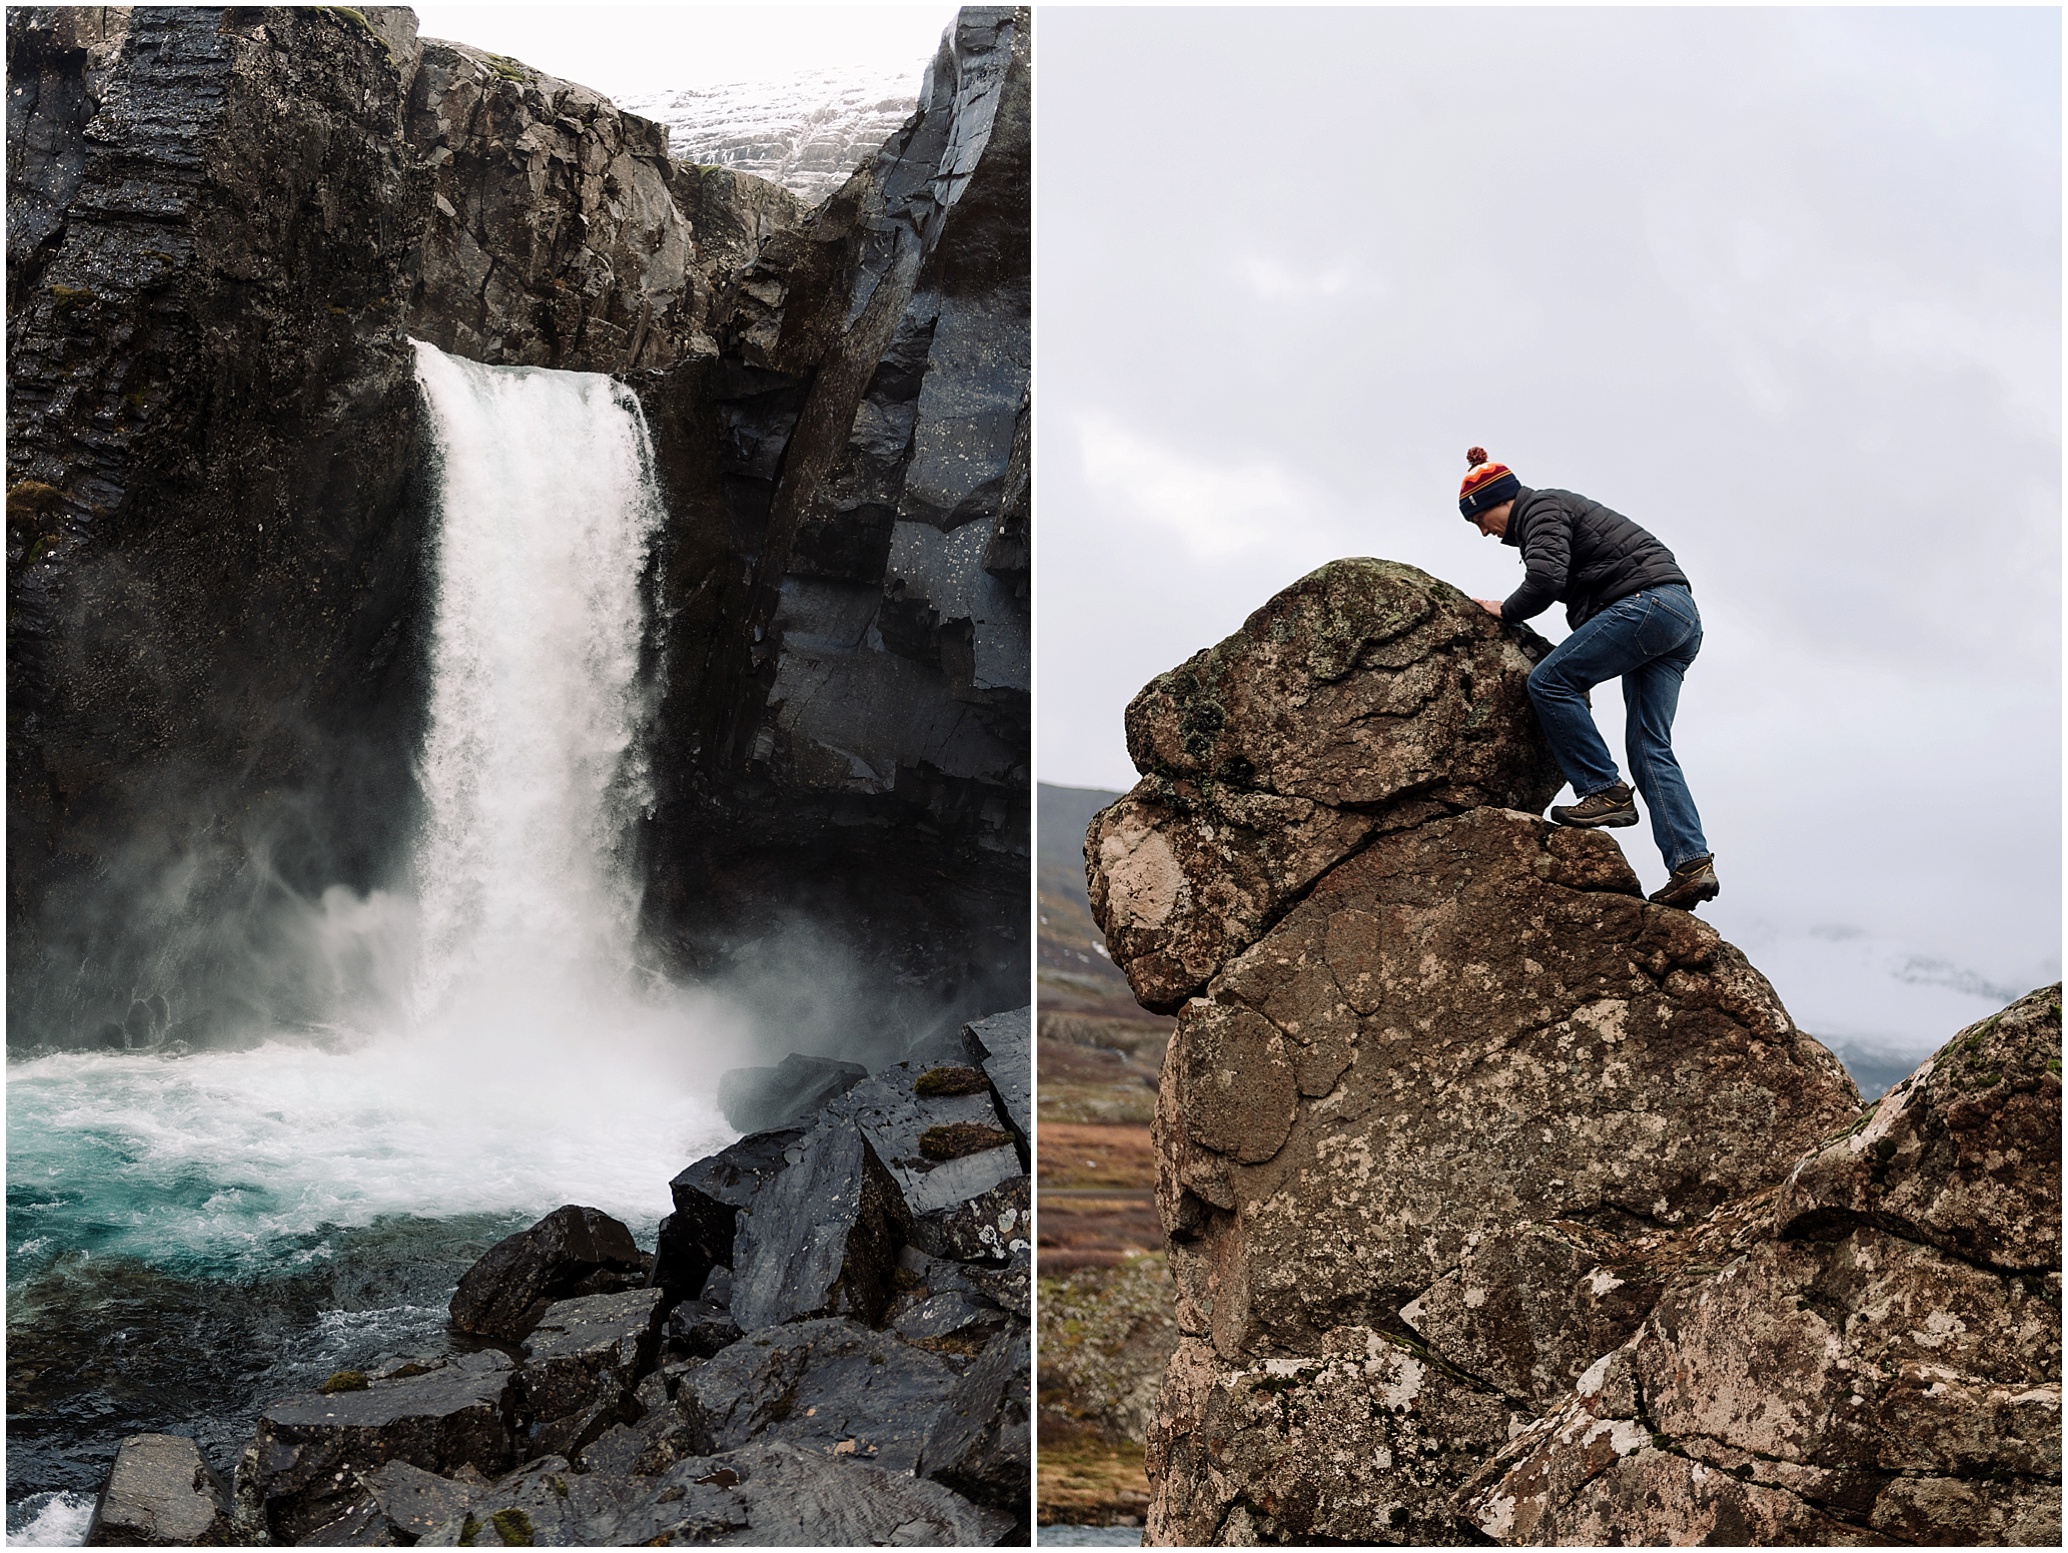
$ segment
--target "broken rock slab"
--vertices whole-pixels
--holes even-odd
[[[529,1456],[557,1455],[572,1458],[601,1432],[637,1413],[633,1390],[654,1364],[667,1305],[662,1289],[647,1288],[616,1294],[592,1296],[553,1304],[541,1319],[525,1347],[526,1362],[519,1376],[523,1403],[532,1419],[526,1449]]]
[[[675,1210],[659,1227],[653,1281],[676,1298],[699,1297],[716,1268],[731,1268],[739,1213],[750,1206],[761,1187],[803,1156],[801,1144],[809,1129],[798,1127],[757,1132],[685,1168],[669,1182]]]
[[[1727,1241],[1704,1225],[1693,1237],[1714,1241],[1686,1260],[1634,1337],[1591,1367],[1571,1394],[1501,1452],[1461,1494],[1462,1510],[1484,1535],[1519,1544],[1688,1541],[2057,1545],[2060,1536],[2059,985],[2039,991],[1965,1030],[1850,1127],[1804,1154],[1781,1187],[1718,1219],[1743,1221]]]
[[[718,1097],[720,1108],[730,1125],[745,1133],[758,1133],[810,1117],[868,1076],[868,1070],[860,1064],[792,1053],[775,1066],[734,1069],[721,1074]]]
[[[506,1470],[518,1453],[513,1429],[512,1360],[493,1349],[455,1359],[417,1373],[385,1379],[334,1378],[352,1388],[304,1393],[268,1406],[241,1460],[236,1479],[236,1519],[240,1541],[297,1542],[353,1509],[365,1495],[352,1472],[401,1460],[432,1474],[448,1475],[466,1466],[488,1475]]]
[[[149,1433],[130,1437],[121,1442],[108,1480],[97,1501],[86,1535],[87,1546],[220,1546],[233,1542],[229,1494],[191,1437]]]
[[[733,1245],[731,1307],[734,1321],[747,1332],[817,1315],[853,1315],[871,1326],[880,1321],[893,1296],[898,1250],[909,1234],[910,1218],[900,1187],[853,1118],[837,1104],[783,1156],[796,1158],[762,1184],[740,1218]]]
[[[900,1062],[881,1070],[849,1091],[842,1104],[900,1186],[908,1213],[916,1218],[961,1204],[1024,1172],[1013,1138],[1002,1126],[992,1097],[991,1082],[984,1070],[955,1064],[924,1068]]]
[[[842,1318],[798,1322],[756,1332],[682,1376],[676,1398],[685,1410],[693,1404],[720,1452],[766,1438],[872,1463],[893,1471],[911,1472],[938,1414],[957,1385],[958,1375],[946,1360],[886,1332],[874,1332]]]
[[[1005,1120],[1016,1136],[1024,1169],[1031,1169],[1032,1103],[1032,1005],[992,1015],[967,1025],[966,1032],[979,1046],[983,1054],[983,1066],[993,1083]]]
[[[492,1247],[462,1278],[450,1302],[452,1323],[455,1330],[520,1343],[553,1300],[622,1290],[645,1282],[651,1266],[624,1224],[594,1208],[566,1205]]]
[[[975,1363],[956,1383],[925,1439],[916,1468],[918,1474],[941,1481],[971,1499],[1017,1515],[1024,1513],[1032,1471],[1031,1396],[1031,1332],[1025,1321],[1014,1321],[995,1335]]]

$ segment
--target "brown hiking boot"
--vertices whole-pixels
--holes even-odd
[[[1674,870],[1667,884],[1648,898],[1654,903],[1691,911],[1696,905],[1716,898],[1721,889],[1713,866],[1713,855],[1705,855],[1688,861]]]
[[[1632,789],[1625,783],[1617,782],[1609,787],[1582,799],[1574,805],[1552,807],[1548,815],[1557,824],[1588,828],[1633,826],[1638,823],[1638,814],[1633,801]]]

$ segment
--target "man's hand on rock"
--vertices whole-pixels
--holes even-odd
[[[1497,617],[1502,615],[1502,602],[1485,599],[1476,599],[1473,601]]]

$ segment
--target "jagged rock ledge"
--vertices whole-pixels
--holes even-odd
[[[1552,827],[1536,816],[1558,783],[1522,683],[1544,646],[1412,567],[1356,559],[1328,565],[1269,602],[1233,637],[1148,686],[1128,709],[1129,744],[1144,782],[1092,822],[1085,849],[1091,896],[1111,951],[1145,1006],[1178,1012],[1154,1129],[1180,1334],[1150,1441],[1150,1540],[1159,1544],[2057,1540],[2059,1477],[2059,989],[2040,992],[1963,1035],[1870,1113],[1833,1055],[1795,1027],[1764,977],[1697,917],[1648,903],[1611,836]]]

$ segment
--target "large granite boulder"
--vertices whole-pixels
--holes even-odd
[[[1846,1131],[1804,1154],[1781,1186],[1662,1252],[1681,1264],[1636,1335],[1592,1365],[1569,1396],[1502,1450],[1461,1497],[1473,1525],[1498,1541],[1529,1544],[1632,1542],[2058,1544],[2060,1537],[2060,987],[2052,986],[1965,1030]]]
[[[1540,811],[1562,783],[1528,702],[1525,679],[1549,645],[1526,628],[1503,625],[1451,585],[1399,563],[1357,557],[1329,563],[1275,596],[1230,637],[1145,686],[1127,710],[1129,750],[1145,780],[1095,819],[1086,843],[1090,904],[1115,958],[1143,1006],[1171,1013],[1276,920],[1326,870],[1379,833],[1484,804]]]
[[[1178,1335],[1148,1438],[1153,1542],[1472,1542],[1454,1497],[1483,1464],[1639,1327],[1680,1264],[1659,1238],[1707,1221],[1726,1203],[1777,1185],[1789,1161],[1855,1116],[1859,1095],[1833,1055],[1795,1027],[1771,988],[1737,951],[1691,914],[1648,904],[1612,836],[1551,826],[1536,815],[1560,784],[1525,691],[1544,642],[1500,623],[1455,589],[1408,566],[1357,558],[1327,565],[1265,604],[1237,634],[1149,685],[1128,708],[1129,745],[1144,782],[1094,819],[1086,846],[1089,893],[1112,955],[1145,1006],[1180,1014],[1163,1069],[1154,1131]]]

